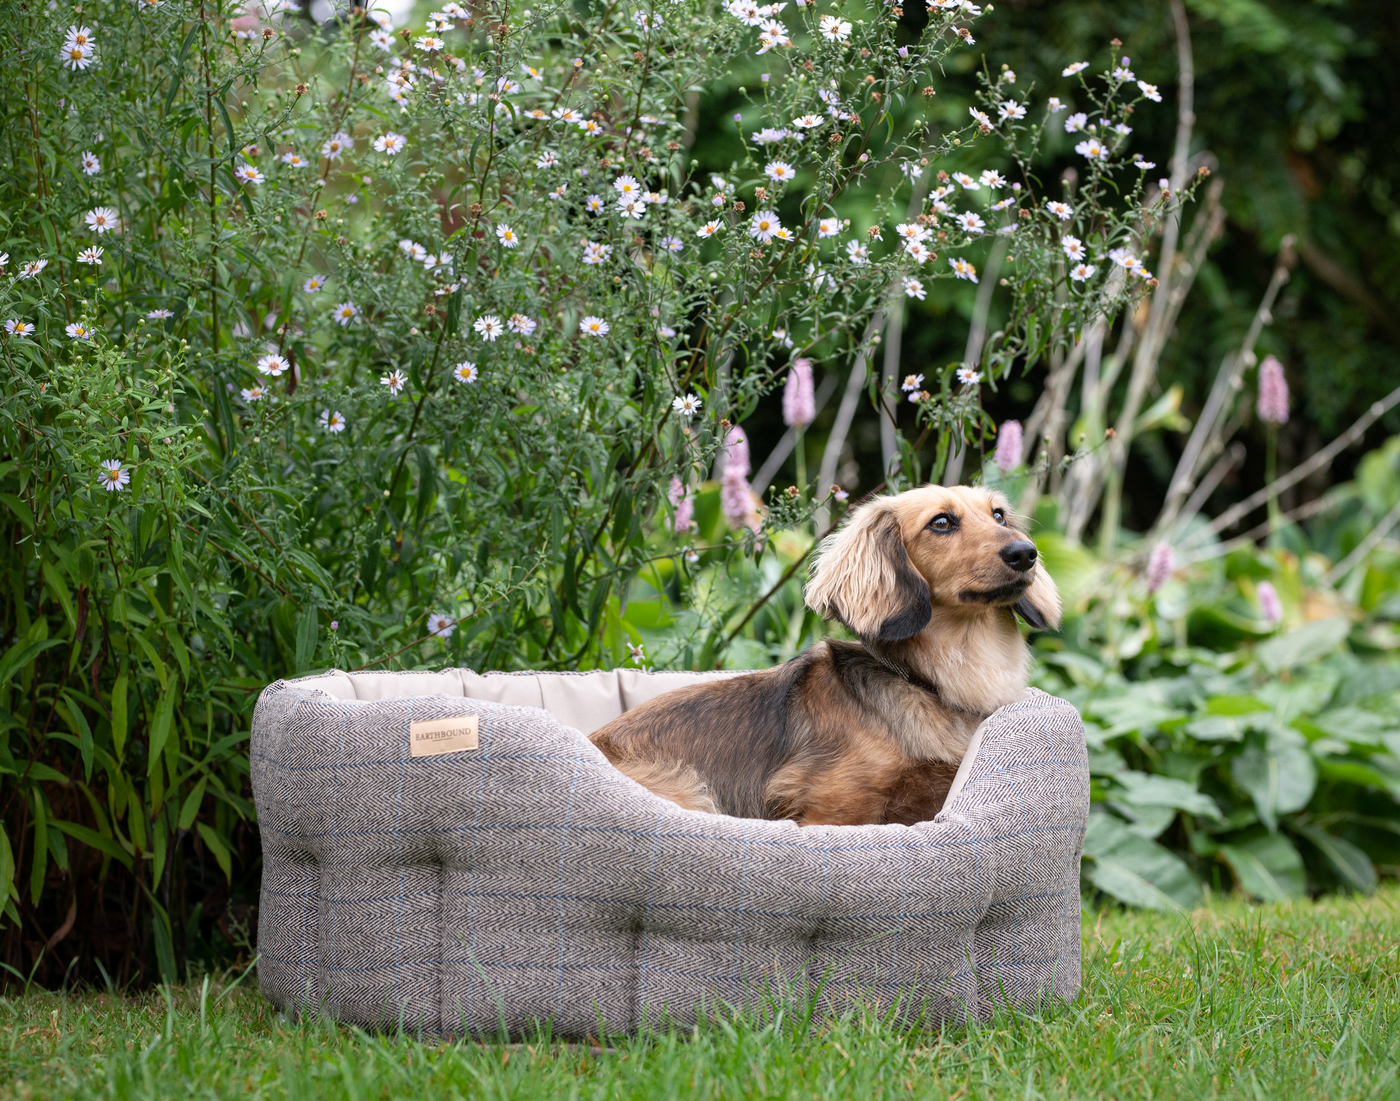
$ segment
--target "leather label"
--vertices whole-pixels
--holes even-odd
[[[474,715],[410,722],[410,744],[411,758],[430,756],[465,750],[476,750],[478,746],[478,717]]]

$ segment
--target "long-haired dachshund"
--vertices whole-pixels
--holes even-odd
[[[860,643],[826,640],[778,668],[665,693],[627,712],[591,735],[594,743],[618,769],[655,793],[688,809],[809,824],[916,823],[937,814],[975,729],[990,712],[1025,695],[1030,655],[1016,622],[1017,613],[1034,628],[1059,627],[1059,594],[1003,496],[980,488],[927,486],[867,503],[822,545],[805,592],[807,604],[825,618],[835,617],[860,637]]]

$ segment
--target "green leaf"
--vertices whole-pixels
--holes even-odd
[[[148,891],[147,896],[152,906],[152,929],[158,967],[163,983],[174,984],[179,979],[170,924],[166,910],[162,907],[153,894]]]
[[[1350,634],[1351,621],[1342,617],[1332,617],[1305,624],[1286,634],[1261,643],[1256,647],[1255,656],[1264,667],[1272,671],[1295,667],[1311,662],[1336,648]]]
[[[0,502],[6,505],[10,510],[24,525],[30,532],[34,531],[35,525],[35,520],[33,512],[29,505],[17,496],[9,493],[0,493]]]
[[[148,775],[154,773],[159,766],[161,756],[170,732],[175,698],[174,684],[170,690],[161,693],[152,722],[149,740],[148,767]]]
[[[94,751],[94,738],[79,701],[74,696],[72,691],[65,689],[63,696],[66,703],[64,710],[65,716],[78,734],[80,751],[84,766],[84,780],[91,780]]]
[[[55,820],[51,825],[74,839],[111,857],[129,869],[133,866],[131,858],[115,840],[106,837],[90,828],[77,823]]]
[[[1300,810],[1306,806],[1316,786],[1317,768],[1311,756],[1304,747],[1276,741],[1267,749],[1256,744],[1248,745],[1231,763],[1231,774],[1240,787],[1251,796],[1260,818],[1271,832],[1276,831],[1279,815]]]
[[[33,857],[31,867],[30,892],[31,904],[37,906],[42,893],[47,869],[48,843],[46,804],[42,791],[36,786],[33,790],[34,818],[32,827],[33,837]]]
[[[165,665],[149,641],[145,638],[143,633],[133,631],[130,636],[141,648],[150,662],[155,672],[162,691],[167,689],[167,671]]]
[[[1296,823],[1292,826],[1294,831],[1311,843],[1333,868],[1342,882],[1353,890],[1368,894],[1374,891],[1377,884],[1375,868],[1367,854],[1358,847],[1343,839],[1311,825]]]
[[[4,824],[0,821],[0,906],[11,898],[19,899],[18,893],[14,882],[15,864],[13,852]]]
[[[1184,861],[1162,846],[1132,831],[1125,822],[1110,813],[1095,812],[1090,815],[1083,854],[1092,861],[1086,871],[1088,878],[1099,889],[1128,904],[1159,910],[1170,911],[1195,908],[1204,902],[1200,888]]]
[[[121,761],[125,742],[128,731],[127,704],[127,675],[123,673],[117,677],[111,693],[112,730],[114,746],[114,755],[117,761]]]
[[[1182,718],[1185,713],[1174,708],[1134,695],[1121,695],[1092,700],[1087,706],[1088,713],[1110,724],[1104,737],[1111,737],[1132,732],[1153,732],[1162,724]]]
[[[76,629],[76,614],[72,605],[69,592],[61,573],[55,564],[45,560],[42,564],[42,572],[50,591],[56,598],[64,610],[70,624]]]
[[[50,648],[66,644],[66,639],[48,639],[35,641],[20,641],[11,646],[0,661],[0,686],[5,685],[14,674],[34,660],[37,655]]]
[[[223,840],[211,827],[202,822],[197,824],[198,833],[215,858],[227,878],[231,883],[231,857],[230,852]]]
[[[1115,792],[1113,796],[1133,806],[1153,806],[1173,808],[1194,814],[1217,819],[1223,817],[1214,800],[1186,781],[1161,775],[1153,775],[1127,769],[1113,778],[1122,789],[1121,793]]]
[[[1302,860],[1293,844],[1282,834],[1274,833],[1240,844],[1221,844],[1219,851],[1229,865],[1242,889],[1251,895],[1265,901],[1282,901],[1303,896],[1305,889],[1305,876]]]
[[[297,624],[296,634],[295,666],[297,673],[305,670],[314,658],[317,645],[319,629],[319,610],[316,604],[312,603],[306,607]]]
[[[201,779],[191,792],[186,797],[179,816],[178,824],[181,831],[190,829],[200,808],[207,784],[207,777]]]

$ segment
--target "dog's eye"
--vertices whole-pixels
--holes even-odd
[[[1000,524],[1005,525],[1006,521],[1005,513],[1003,509],[997,508],[992,511],[993,519]]]
[[[935,531],[944,532],[952,530],[955,526],[955,519],[950,515],[945,513],[941,513],[932,518],[927,526]]]

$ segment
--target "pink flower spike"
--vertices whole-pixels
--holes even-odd
[[[1008,420],[1001,425],[997,435],[995,458],[996,465],[1003,474],[1008,474],[1021,462],[1020,457],[1023,444],[1023,428],[1018,420]]]
[[[798,358],[793,363],[786,380],[782,403],[784,423],[790,427],[805,427],[814,421],[816,412],[811,359]]]
[[[1276,425],[1286,424],[1289,417],[1289,392],[1282,364],[1276,357],[1270,355],[1265,358],[1259,369],[1257,413],[1264,422]]]
[[[669,498],[674,510],[673,530],[677,533],[688,533],[692,527],[694,511],[694,503],[687,489],[678,477],[673,476],[670,487]]]
[[[1150,553],[1146,570],[1147,585],[1149,594],[1156,592],[1170,579],[1175,568],[1175,555],[1170,545],[1164,542],[1156,545]]]
[[[725,452],[720,499],[722,510],[731,527],[749,526],[757,530],[758,521],[748,477],[751,469],[749,448],[746,436],[742,429],[736,426],[730,428],[725,439]]]
[[[1260,582],[1256,588],[1256,592],[1260,613],[1266,621],[1275,625],[1283,619],[1283,608],[1277,591],[1271,582],[1266,580]]]

